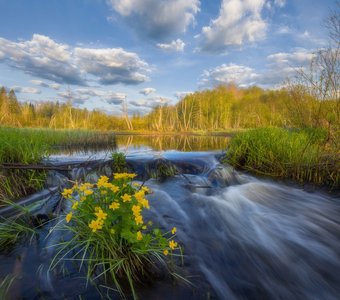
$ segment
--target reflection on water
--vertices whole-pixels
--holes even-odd
[[[205,136],[183,135],[155,135],[157,136],[149,135],[117,135],[116,139],[119,150],[129,150],[148,149],[156,151],[176,150],[185,152],[198,151],[204,151],[221,150],[226,148],[227,141],[229,140],[229,137],[221,136]]]
[[[220,151],[225,149],[230,137],[225,136],[206,136],[184,135],[116,135],[114,142],[97,144],[90,144],[86,145],[82,144],[78,145],[73,145],[66,148],[55,149],[54,154],[50,157],[53,159],[63,159],[67,160],[78,159],[109,159],[113,151],[119,151],[129,155],[140,155],[141,152],[146,153],[160,152],[169,150],[173,150],[185,152],[208,151]]]

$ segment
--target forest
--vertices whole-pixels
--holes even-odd
[[[157,106],[148,114],[144,116],[113,116],[97,110],[92,111],[73,107],[71,101],[66,103],[53,102],[29,103],[20,103],[12,89],[7,93],[5,88],[1,88],[0,95],[0,125],[10,127],[29,127],[61,129],[82,129],[91,130],[96,129],[118,131],[197,132],[229,131],[234,129],[268,127],[302,128],[311,127],[323,127],[331,133],[336,131],[339,123],[340,110],[339,101],[335,98],[319,99],[311,94],[305,86],[294,85],[277,90],[267,90],[257,87],[240,88],[233,84],[221,85],[209,90],[200,91],[187,95],[174,106]]]

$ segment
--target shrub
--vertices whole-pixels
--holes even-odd
[[[170,232],[163,234],[159,228],[152,228],[152,223],[144,221],[142,213],[144,209],[150,209],[149,202],[144,196],[151,191],[145,187],[131,181],[137,174],[125,173],[116,173],[111,181],[105,176],[101,176],[96,185],[85,183],[79,185],[75,184],[72,189],[65,189],[62,195],[71,202],[72,209],[66,216],[66,230],[72,232],[73,236],[70,240],[59,243],[60,249],[52,263],[52,267],[62,261],[66,254],[75,251],[71,259],[82,261],[80,265],[86,264],[87,270],[87,278],[101,278],[107,281],[111,278],[122,296],[124,296],[122,281],[127,280],[134,298],[137,298],[135,288],[137,282],[141,282],[150,275],[149,270],[159,265],[166,266],[166,258],[181,255],[175,253],[174,250],[182,250],[173,238],[176,233],[176,227]]]

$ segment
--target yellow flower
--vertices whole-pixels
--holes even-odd
[[[64,189],[63,193],[62,191],[62,196],[65,198],[71,198],[72,196],[73,190],[71,189]]]
[[[138,241],[142,240],[143,236],[140,230],[139,232],[138,230],[137,235],[137,239]]]
[[[101,190],[100,193],[102,195],[106,195],[107,193],[107,191],[105,190]]]
[[[85,196],[81,196],[80,199],[80,201],[82,201],[86,200],[86,197]]]
[[[111,185],[110,189],[114,192],[118,192],[119,191],[119,187],[115,185]]]
[[[145,194],[144,191],[140,190],[141,191],[137,191],[134,195],[137,201],[142,201],[140,200],[144,199]]]
[[[139,203],[145,208],[150,209],[149,203],[147,199],[142,199]]]
[[[72,209],[75,209],[73,210],[77,209],[77,208],[79,204],[79,202],[74,202],[73,206],[72,204]]]
[[[147,228],[147,226],[145,225],[141,227],[143,228],[141,229],[146,230]]]
[[[137,225],[142,224],[143,224],[143,219],[141,215],[140,215],[136,217],[135,216],[135,221]]]
[[[93,190],[87,189],[89,190],[85,190],[84,193],[86,196],[91,195],[93,194]]]
[[[109,207],[110,209],[114,210],[119,208],[120,207],[120,203],[114,202],[112,202]]]
[[[177,228],[175,227],[173,227],[171,231],[171,232],[173,235],[177,232]]]
[[[134,205],[133,204],[132,209],[134,216],[136,216],[136,217],[140,215],[141,209],[138,205]]]
[[[141,192],[142,191],[146,193],[151,193],[151,191],[148,187],[144,186],[141,188]]]
[[[102,229],[103,223],[101,220],[92,220],[90,224],[88,225],[90,229],[91,227],[92,231],[92,232],[96,232],[97,230]]]
[[[131,201],[131,195],[125,193],[123,196],[120,197],[124,200],[122,201],[125,202]]]
[[[106,176],[102,176],[98,179],[97,184],[97,186],[100,187],[105,187],[105,184],[108,183],[109,178]]]
[[[166,257],[168,255],[169,251],[166,249],[164,249],[163,253]]]
[[[110,233],[113,234],[115,233],[115,229],[111,228],[113,229],[110,229]]]
[[[178,244],[176,244],[178,243],[173,240],[172,239],[169,243],[169,247],[173,250],[177,247]]]
[[[102,209],[99,209],[98,212],[95,213],[96,217],[97,215],[98,220],[105,220],[107,217],[107,213],[104,213]]]
[[[66,222],[69,223],[72,218],[73,214],[72,212],[71,212],[67,214],[66,217]]]
[[[139,183],[135,182],[131,185],[135,187],[139,187],[142,185]]]
[[[114,173],[116,174],[112,174],[114,175],[114,179],[132,179],[138,175],[134,173]]]
[[[84,192],[84,191],[93,187],[93,184],[87,183],[83,183],[79,188],[80,191]]]

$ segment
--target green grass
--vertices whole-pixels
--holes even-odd
[[[339,171],[340,167],[339,150],[333,145],[327,144],[326,139],[327,135],[325,131],[321,129],[289,130],[278,128],[262,128],[240,133],[232,138],[228,146],[227,153],[227,162],[234,166],[259,174],[275,177],[288,178],[303,183],[309,182],[318,185],[326,185],[335,188],[339,187],[340,177]]]
[[[100,146],[109,145],[115,147],[115,139],[113,134],[105,133],[105,134],[92,131],[68,130],[34,129],[0,128],[0,164],[36,164],[53,153],[59,148],[74,150],[76,148],[81,149],[94,148]],[[9,170],[0,168],[0,201],[6,199],[12,200],[28,195],[37,190],[42,189],[46,175],[45,171],[27,170]]]

